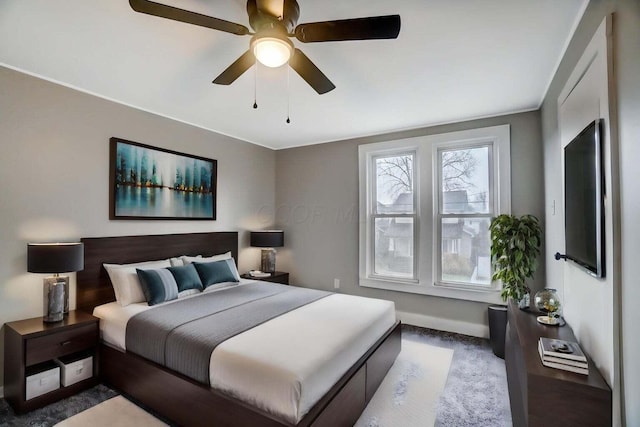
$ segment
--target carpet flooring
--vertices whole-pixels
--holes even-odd
[[[403,325],[403,340],[423,342],[433,346],[453,349],[453,357],[445,388],[436,406],[436,427],[446,426],[457,427],[511,426],[511,419],[504,361],[494,356],[490,349],[488,340],[456,334]],[[0,427],[28,426],[37,427],[50,427],[61,421],[119,394],[104,385],[100,385],[69,398],[21,416],[16,416],[4,399],[0,399]]]
[[[98,404],[89,409],[84,411],[58,423],[53,427],[134,427],[168,427],[168,425],[144,410],[123,396],[117,396]]]
[[[453,350],[429,345],[421,341],[414,341],[402,339],[402,350],[381,384],[356,423],[354,427],[416,427],[433,426],[436,418],[436,407],[445,386],[450,368],[453,354]]]
[[[486,426],[497,427],[512,427],[511,415],[504,360],[494,356],[488,340],[469,336],[403,325],[403,339],[421,341],[434,346],[453,349],[454,353],[447,383],[438,403],[435,427],[482,427]]]

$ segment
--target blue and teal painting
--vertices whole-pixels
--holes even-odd
[[[215,161],[199,159],[116,141],[116,147],[114,195],[116,217],[146,217],[215,219]]]

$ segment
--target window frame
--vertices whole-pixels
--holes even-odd
[[[479,288],[480,285],[462,286],[438,283],[439,275],[436,264],[442,263],[435,244],[441,245],[438,229],[437,213],[439,213],[440,193],[437,189],[439,169],[433,165],[438,162],[437,150],[441,147],[449,147],[479,145],[483,142],[492,142],[493,178],[494,200],[495,208],[494,215],[511,212],[510,128],[510,124],[502,125],[367,144],[362,144],[358,146],[359,166],[359,286],[489,303],[502,303],[499,293],[501,287],[499,283],[493,283],[490,288]],[[370,219],[372,196],[372,177],[375,173],[371,157],[415,151],[414,170],[415,179],[414,192],[414,203],[417,219],[414,225],[414,280],[372,276],[371,250],[375,236],[370,225],[374,223]],[[430,178],[431,182],[427,182],[425,178]]]
[[[477,291],[494,291],[500,289],[500,283],[493,281],[487,284],[474,284],[466,282],[445,281],[442,277],[442,220],[446,218],[493,218],[500,210],[499,197],[495,197],[499,188],[495,185],[498,166],[494,160],[498,149],[493,138],[485,138],[468,141],[452,141],[433,144],[434,180],[434,212],[433,225],[434,229],[433,250],[433,259],[434,265],[433,269],[435,273],[434,286],[447,288]],[[488,147],[488,160],[489,180],[488,184],[489,194],[489,213],[443,213],[443,182],[441,162],[441,156],[444,151],[450,151],[479,148]]]
[[[418,264],[419,250],[418,246],[420,223],[419,192],[420,184],[418,160],[418,147],[414,146],[397,148],[391,143],[387,149],[377,150],[366,156],[367,161],[366,174],[367,185],[365,221],[365,225],[368,229],[367,236],[366,266],[367,277],[372,280],[386,282],[395,282],[407,284],[418,284]],[[384,275],[376,273],[375,268],[375,223],[377,218],[413,218],[413,237],[412,241],[413,247],[412,268],[413,274],[411,278]],[[393,213],[385,214],[377,212],[377,191],[376,160],[382,158],[403,155],[413,155],[413,213]]]

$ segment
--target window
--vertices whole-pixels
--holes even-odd
[[[494,196],[490,182],[492,177],[491,170],[491,144],[462,147],[457,144],[450,148],[437,148],[435,157],[438,176],[438,209],[436,217],[437,240],[436,247],[436,258],[439,262],[436,282],[442,285],[467,286],[491,286],[491,274],[490,241],[488,228],[495,211],[493,200]]]
[[[499,285],[491,282],[490,242],[488,228],[491,218],[498,214],[510,212],[510,174],[509,125],[478,129],[359,146],[360,187],[360,285],[364,286],[488,302],[499,302]]]
[[[416,226],[417,221],[416,206],[416,194],[414,190],[415,176],[415,152],[409,151],[377,156],[373,157],[371,166],[374,171],[373,190],[373,205],[371,209],[370,222],[373,229],[373,247],[370,253],[372,257],[371,263],[373,267],[371,275],[380,278],[394,278],[402,280],[416,280],[415,258]]]

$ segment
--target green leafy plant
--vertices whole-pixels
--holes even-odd
[[[510,297],[519,302],[529,290],[525,283],[526,279],[532,277],[537,267],[536,259],[540,251],[540,247],[542,232],[538,219],[532,215],[524,215],[519,217],[503,214],[492,219],[489,229],[491,236],[491,253],[494,269],[492,279],[501,281],[503,285],[501,296],[505,301]]]

